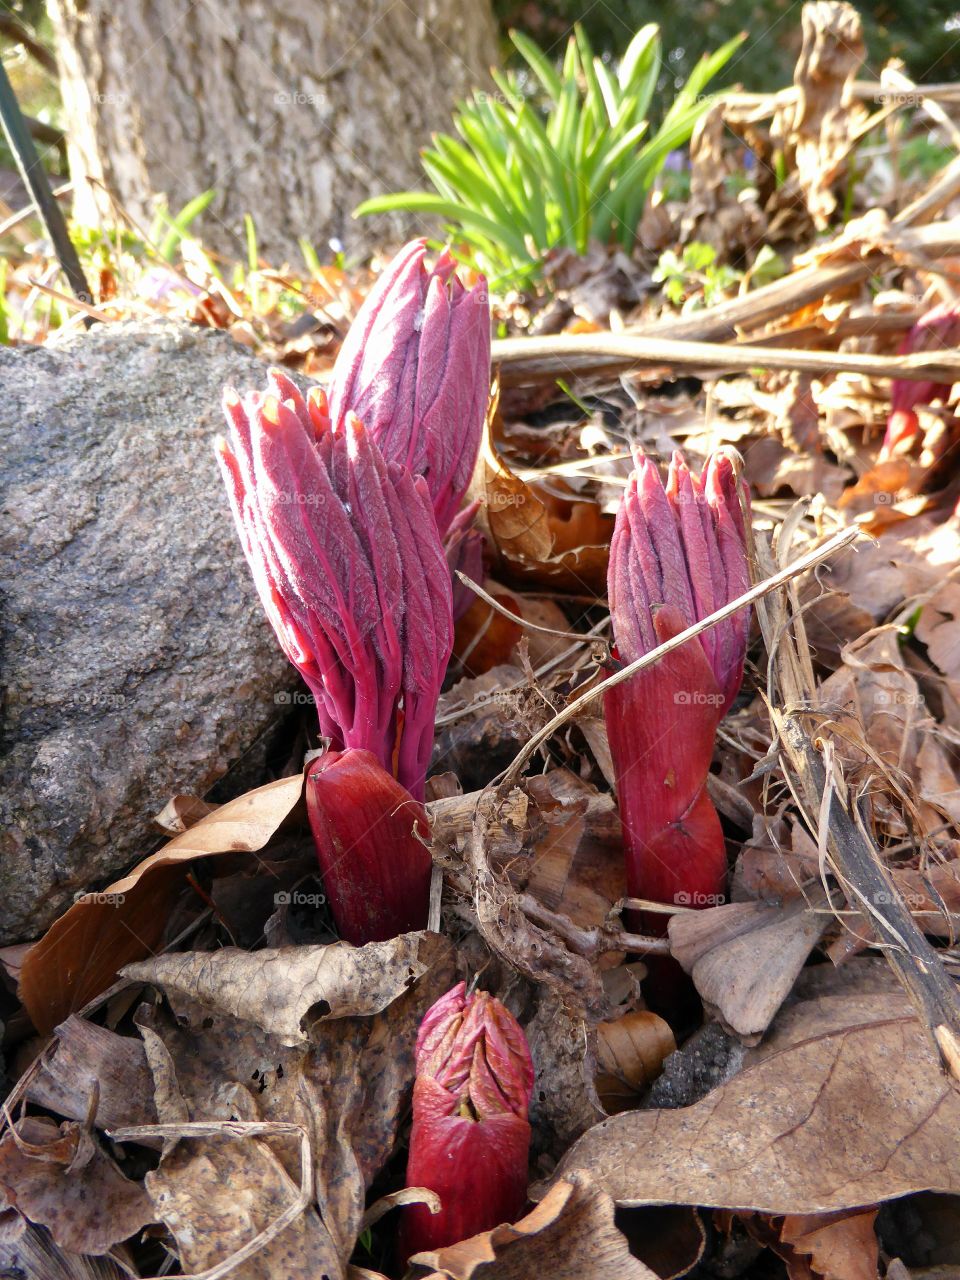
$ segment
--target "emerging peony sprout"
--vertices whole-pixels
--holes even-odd
[[[605,695],[606,722],[617,777],[629,895],[673,905],[706,906],[722,899],[727,872],[723,833],[705,786],[719,722],[740,687],[750,620],[746,609],[701,634]],[[654,462],[639,456],[616,518],[608,572],[609,600],[618,655],[625,664],[635,660],[748,590],[749,581],[742,520],[731,461],[724,453],[713,454],[700,478],[691,473],[680,454],[674,453],[665,489]],[[654,916],[648,924],[654,929],[663,918]]]
[[[369,751],[355,749],[344,752],[327,752],[315,759],[307,770],[306,805],[324,884],[342,939],[355,944],[384,940],[427,926],[432,861],[427,844],[429,830],[425,810],[381,765]]]
[[[444,252],[430,272],[424,266],[425,241],[408,243],[378,279],[352,325],[336,361],[329,392],[331,419],[339,428],[350,411],[362,420],[385,457],[405,464],[414,474],[425,476],[441,536],[445,536],[469,484],[479,448],[490,388],[490,319],[486,284],[483,278],[468,292],[455,274],[453,257]]]
[[[466,995],[462,982],[430,1008],[421,1025],[417,1041],[412,1127],[406,1181],[408,1186],[424,1186],[439,1194],[442,1209],[434,1216],[425,1205],[405,1206],[401,1228],[401,1259],[421,1251],[437,1249],[521,1216],[526,1202],[530,1128],[527,1116],[535,1077],[525,1034],[505,1006],[485,992]]]
[[[336,749],[355,747],[370,751],[417,799],[421,799],[432,745],[436,703],[452,645],[452,601],[449,575],[427,490],[404,466],[386,462],[357,417],[348,414],[342,427],[334,427],[326,413],[323,393],[313,389],[306,403],[294,384],[280,372],[270,371],[268,394],[249,393],[242,402],[232,390],[225,394],[225,410],[231,426],[231,442],[219,441],[220,460],[241,541],[263,604],[287,656],[297,666],[315,696],[321,728]]]
[[[952,384],[939,384],[934,382],[898,379],[893,382],[891,392],[891,410],[879,456],[880,461],[887,460],[916,437],[919,431],[919,421],[916,411],[917,406],[926,406],[938,400],[945,401],[949,396]],[[898,355],[955,348],[960,346],[960,307],[953,303],[939,305],[923,316],[907,333],[900,345]]]
[[[311,765],[307,782],[308,812],[333,913],[344,937],[360,944],[426,925],[431,863],[425,846],[424,783],[433,743],[436,705],[453,642],[453,596],[448,561],[477,569],[478,545],[466,528],[473,512],[456,514],[475,464],[489,389],[489,310],[484,282],[466,292],[445,254],[430,273],[423,264],[425,245],[418,241],[401,251],[368,297],[338,356],[329,399],[316,388],[306,398],[283,372],[270,371],[266,394],[224,395],[231,440],[218,442],[219,458],[240,539],[266,612],[286,653],[314,694],[322,733],[334,749]],[[446,555],[440,539],[451,530]]]

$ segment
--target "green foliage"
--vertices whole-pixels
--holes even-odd
[[[662,252],[652,276],[653,280],[663,284],[663,291],[668,300],[676,306],[681,306],[689,299],[698,301],[700,305],[710,305],[732,291],[742,278],[742,273],[724,265],[716,265],[716,250],[708,244],[693,240],[684,247],[680,257],[672,249]]]
[[[562,246],[584,255],[591,241],[616,241],[629,251],[650,190],[669,152],[685,144],[710,102],[703,89],[740,46],[740,35],[700,61],[653,133],[649,114],[662,68],[661,41],[657,24],[649,24],[634,35],[615,73],[595,54],[583,29],[576,26],[559,71],[533,41],[517,31],[510,35],[528,70],[523,74],[493,72],[499,94],[475,92],[453,117],[457,137],[438,133],[422,156],[422,165],[437,193],[405,192],[369,199],[354,212],[358,215],[404,210],[442,217],[463,255],[501,282],[524,280],[538,273],[548,250]]]
[[[150,231],[150,241],[158,246],[159,255],[163,261],[170,263],[174,261],[178,246],[186,234],[190,225],[209,205],[215,197],[216,191],[211,189],[199,194],[188,201],[178,213],[172,216],[163,208],[158,210]]]
[[[930,180],[939,174],[954,157],[956,153],[951,147],[942,145],[932,140],[925,134],[920,136],[909,138],[900,145],[896,153],[897,166],[902,176],[918,176],[923,179]]]
[[[779,278],[787,273],[787,265],[783,258],[769,245],[765,244],[760,249],[749,273],[749,282],[752,287],[758,288]]]
[[[673,249],[662,252],[652,276],[654,280],[663,284],[663,292],[671,303],[687,311],[713,305],[736,292],[744,280],[756,288],[781,276],[786,268],[782,258],[768,245],[762,246],[750,271],[746,273],[716,262],[717,252],[711,245],[694,240],[685,246],[680,257]]]

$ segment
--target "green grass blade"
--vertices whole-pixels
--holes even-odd
[[[562,90],[562,81],[556,70],[548,58],[534,41],[517,30],[510,30],[509,35],[512,42],[529,66],[551,103],[555,103],[559,100]]]
[[[651,61],[659,63],[659,26],[655,23],[644,25],[632,38],[624,54],[618,73],[619,85],[624,92],[632,91],[641,78],[645,76]]]
[[[497,222],[462,203],[425,192],[403,192],[375,196],[361,203],[353,212],[354,217],[402,211],[440,217],[456,225],[460,222],[464,227],[474,229],[497,243],[505,245],[523,259],[529,256],[521,235],[517,234],[508,222]]]

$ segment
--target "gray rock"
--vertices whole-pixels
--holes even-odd
[[[219,402],[223,384],[260,385],[265,366],[222,333],[155,321],[98,327],[57,347],[0,349],[0,458],[3,478],[0,529],[0,941],[33,937],[70,903],[76,893],[124,868],[158,842],[151,819],[174,792],[204,793],[278,719],[278,693],[294,688],[295,677],[262,613],[235,534],[211,445],[222,424]]]

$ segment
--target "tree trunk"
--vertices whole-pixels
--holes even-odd
[[[243,216],[253,215],[260,255],[274,263],[300,259],[298,236],[321,247],[334,236],[352,253],[428,227],[412,216],[353,221],[350,210],[371,194],[425,185],[417,155],[433,130],[448,128],[453,103],[472,87],[483,87],[497,50],[490,0],[418,0],[416,8],[405,0],[303,0],[297,5],[266,4],[261,0],[200,0],[51,0],[78,220],[95,225],[102,215],[117,221],[110,197],[141,223],[148,223],[160,195],[174,212],[202,191],[213,188],[217,194],[200,223],[205,244],[228,255],[244,253]]]

